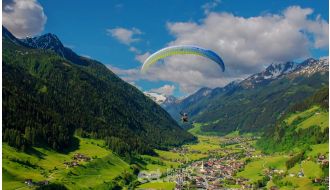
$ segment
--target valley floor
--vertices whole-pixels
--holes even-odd
[[[136,164],[144,168],[137,177],[141,184],[136,189],[144,189],[192,189],[200,188],[219,189],[223,188],[238,189],[262,186],[268,189],[276,187],[280,189],[324,189],[329,180],[323,176],[321,165],[328,160],[328,153],[329,147],[328,143],[312,146],[307,158],[288,170],[285,163],[293,155],[280,154],[265,155],[255,148],[256,137],[249,135],[243,136],[233,133],[223,137],[215,136],[208,136],[197,134],[198,126],[189,131],[198,136],[198,143],[185,145],[168,151],[156,150],[158,156],[139,155]],[[42,148],[36,148],[28,154],[17,151],[3,142],[2,168],[3,176],[3,189],[32,189],[45,183],[56,183],[65,185],[68,189],[106,189],[102,186],[124,173],[133,173],[130,165],[103,146],[104,141],[81,138],[77,138],[80,147],[66,155]],[[325,158],[320,158],[320,155],[325,155]]]
[[[255,143],[257,138],[250,135],[244,136],[240,136],[235,132],[223,137],[201,135],[198,125],[189,131],[198,136],[199,141],[197,144],[185,145],[180,148],[176,148],[169,151],[161,151],[158,161],[166,163],[159,167],[155,164],[150,164],[149,177],[144,175],[144,184],[140,185],[138,189],[225,189],[250,189],[260,187],[270,189],[327,189],[329,178],[323,175],[329,171],[322,171],[322,163],[327,162],[329,158],[328,159],[329,143],[313,145],[307,155],[306,159],[294,165],[295,166],[287,170],[286,163],[293,155],[281,153],[265,155],[255,148]],[[155,178],[152,173],[156,173],[157,169],[165,173],[162,178]],[[175,162],[180,163],[179,169],[168,165],[168,162]],[[170,167],[165,171],[165,166]],[[325,158],[319,157],[325,154]]]

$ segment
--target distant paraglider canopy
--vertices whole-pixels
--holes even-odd
[[[226,70],[225,69],[225,66],[223,61],[221,57],[211,50],[205,49],[201,47],[189,45],[181,45],[179,46],[172,46],[164,48],[156,52],[147,58],[142,66],[141,71],[144,72],[153,64],[160,60],[165,58],[169,56],[178,55],[182,55],[187,54],[196,55],[208,58],[215,62],[221,67],[222,71]]]

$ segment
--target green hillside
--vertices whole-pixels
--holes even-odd
[[[315,145],[328,142],[329,134],[328,136],[329,126],[329,111],[327,103],[329,97],[328,92],[328,88],[323,88],[317,92],[313,95],[301,102],[291,107],[289,112],[285,114],[278,120],[275,128],[270,130],[266,133],[265,137],[260,140],[258,144],[263,150],[267,152],[282,151],[288,151],[299,152],[309,150],[311,145]]]
[[[34,148],[29,153],[20,152],[4,143],[2,147],[3,155],[2,154],[3,189],[14,189],[18,188],[27,189],[31,189],[23,181],[27,179],[32,179],[34,183],[46,180],[52,183],[62,184],[71,189],[94,187],[102,185],[106,182],[109,182],[113,179],[127,172],[132,173],[132,170],[128,164],[109,150],[104,145],[104,141],[100,140],[95,140],[84,138],[76,138],[79,142],[79,148],[67,154],[63,154],[47,148]],[[83,154],[93,159],[88,162],[79,162],[80,166],[76,167],[68,167],[64,165],[64,162],[68,162],[73,160],[72,157],[77,153]]]
[[[154,148],[162,149],[171,146],[179,145],[195,139],[192,135],[181,129],[168,113],[137,89],[131,85],[123,81],[102,64],[94,60],[80,57],[72,62],[62,57],[50,50],[29,48],[24,46],[15,44],[11,39],[3,37],[3,129],[3,140],[10,145],[25,151],[32,146],[45,146],[62,152],[69,148],[74,148],[74,141],[73,134],[76,130],[79,136],[106,140],[106,145],[110,148],[116,147],[115,151],[122,156],[133,153],[145,153],[152,154]],[[81,60],[85,64],[79,64]]]

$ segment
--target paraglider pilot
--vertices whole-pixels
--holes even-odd
[[[188,115],[189,114],[185,113],[180,112],[182,122],[188,122]]]

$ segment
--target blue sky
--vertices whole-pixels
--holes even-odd
[[[86,1],[40,0],[36,2],[32,0],[27,0],[40,5],[43,12],[47,19],[43,18],[44,24],[35,32],[31,31],[31,35],[41,34],[50,32],[55,34],[60,38],[64,45],[69,47],[79,54],[93,58],[107,65],[126,80],[145,91],[152,89],[157,92],[162,92],[179,96],[186,95],[203,86],[215,87],[224,85],[233,80],[240,79],[259,71],[266,66],[273,62],[288,61],[308,57],[321,57],[328,56],[328,39],[328,35],[324,34],[325,28],[315,31],[314,27],[321,28],[328,23],[329,8],[328,1],[323,0],[303,1],[278,0],[270,1],[259,0],[251,1],[225,0],[197,1],[153,1],[149,0],[137,1]],[[172,66],[183,60],[170,59],[168,69],[166,63],[158,68],[155,68],[149,76],[142,76],[137,72],[145,53],[149,54],[170,44],[189,43],[187,42],[201,44],[216,51],[227,60],[229,71],[222,75],[196,66],[191,68],[187,62],[187,69],[181,70],[182,78],[170,74],[174,73],[170,69],[180,69]],[[259,49],[265,49],[260,45],[251,47],[256,52],[247,52],[246,47],[252,38],[261,41],[265,40],[268,48],[272,46],[272,42],[250,34],[264,24],[267,27],[277,25],[271,30],[260,29],[260,34],[266,34],[283,26],[283,31],[280,30],[280,35],[287,34],[289,39],[293,39],[286,48],[291,49],[303,48],[293,51],[288,55],[278,50],[274,50],[274,55],[268,52],[263,52],[258,55]],[[196,35],[203,34],[211,38],[204,41],[210,41],[223,38],[223,44],[239,39],[237,49],[234,53],[225,48],[214,45],[192,37],[195,31]],[[292,22],[291,25],[299,24],[294,30],[304,30],[304,37],[298,31],[294,32],[282,25],[288,21]],[[246,54],[254,54],[251,58],[247,57],[247,63],[240,63],[245,60],[234,55]],[[246,34],[238,31],[242,26],[252,30]],[[234,26],[232,30],[233,38],[229,42],[230,32],[223,29],[229,29]],[[4,24],[13,22],[3,14]],[[307,17],[300,20],[291,15],[301,15]],[[189,62],[206,62],[206,60],[193,60]],[[282,45],[276,41],[274,47]],[[192,31],[185,31],[192,25]],[[223,28],[215,28],[218,23]],[[185,71],[190,71],[190,75],[185,75]],[[204,65],[212,67],[208,62]],[[261,17],[255,20],[250,18]],[[10,19],[16,19],[12,15]],[[305,41],[303,45],[298,43]],[[290,43],[298,45],[296,47]]]

